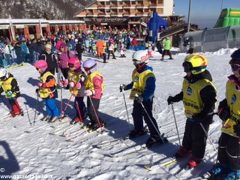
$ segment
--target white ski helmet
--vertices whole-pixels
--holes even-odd
[[[135,65],[144,63],[147,64],[149,60],[148,50],[147,52],[147,50],[140,50],[138,51],[137,51],[133,54],[132,59]]]
[[[0,78],[2,78],[6,76],[8,75],[6,74],[8,74],[6,69],[2,68],[0,68]]]
[[[87,60],[83,62],[83,68],[86,70],[90,70],[88,71],[93,72],[97,70],[97,66],[96,68],[97,64],[95,60],[96,59],[88,58]]]

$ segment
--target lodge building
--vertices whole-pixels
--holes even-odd
[[[75,16],[81,20],[85,21],[88,26],[93,29],[97,26],[115,26],[121,28],[131,28],[131,26],[142,26],[140,25],[146,26],[146,22],[148,21],[150,16],[155,10],[161,17],[166,18],[173,15],[174,4],[173,0],[96,0],[84,8]]]

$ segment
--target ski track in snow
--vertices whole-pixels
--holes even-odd
[[[200,175],[210,169],[216,158],[217,153],[213,147],[217,148],[217,144],[220,134],[221,122],[218,117],[214,117],[215,122],[210,126],[209,137],[213,143],[212,145],[208,140],[204,162],[197,168],[193,170],[186,170],[182,168],[186,162],[177,163],[167,167],[162,166],[163,163],[169,161],[179,146],[172,110],[167,104],[166,100],[169,95],[174,95],[180,92],[184,75],[182,65],[185,55],[183,54],[176,55],[172,61],[168,60],[164,62],[158,61],[161,55],[155,54],[156,59],[150,60],[149,64],[153,67],[157,79],[153,111],[154,116],[157,121],[161,132],[169,139],[170,143],[160,146],[157,145],[149,150],[143,147],[148,135],[133,141],[128,139],[123,140],[132,126],[132,101],[128,99],[129,91],[125,92],[126,101],[131,124],[128,123],[126,110],[124,104],[123,95],[119,91],[119,85],[131,82],[131,75],[133,68],[131,57],[132,52],[128,51],[127,58],[112,60],[108,64],[98,63],[99,70],[103,73],[105,85],[104,94],[100,107],[100,115],[107,122],[106,130],[101,133],[97,132],[87,132],[87,128],[81,128],[79,124],[73,125],[68,124],[74,116],[72,101],[66,113],[69,117],[64,118],[61,122],[49,123],[39,120],[39,116],[44,113],[43,102],[36,100],[35,92],[38,73],[33,66],[27,64],[21,67],[8,70],[14,74],[19,83],[22,96],[19,100],[20,104],[24,111],[24,115],[12,119],[8,114],[7,102],[2,97],[0,105],[1,120],[0,133],[1,141],[7,142],[12,152],[16,158],[20,169],[11,173],[18,175],[28,175],[32,174],[45,175],[50,175],[54,179],[141,179],[200,179]],[[204,53],[209,61],[209,69],[212,74],[214,82],[218,91],[218,102],[224,98],[226,78],[230,73],[230,68],[228,64],[232,50],[222,50],[217,53]],[[183,113],[183,106],[180,101],[179,103],[174,104],[174,108],[181,139],[182,139],[186,120]],[[0,143],[0,157],[8,158],[4,149]],[[68,90],[63,90],[63,97],[65,103],[70,96]],[[34,124],[34,117],[35,111],[41,113],[37,117]],[[30,118],[31,124],[29,122],[27,114],[27,109]],[[143,167],[150,166],[150,171]],[[60,106],[60,98],[58,102]],[[27,108],[24,104],[26,102]]]

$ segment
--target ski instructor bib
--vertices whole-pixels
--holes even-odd
[[[133,87],[131,91],[130,96],[129,98],[131,99],[135,99],[136,95],[142,95],[144,91],[146,84],[147,79],[150,77],[155,77],[153,72],[150,70],[146,70],[139,74],[136,69],[135,69],[132,74],[132,77]]]
[[[227,102],[230,112],[230,118],[227,119],[224,124],[222,128],[222,132],[223,132],[232,136],[238,137],[234,131],[234,127],[240,120],[240,90],[237,90],[235,84],[233,83],[229,80],[227,83],[226,88],[226,96]]]
[[[201,90],[210,85],[214,87],[214,89],[216,89],[212,82],[206,79],[201,79],[194,83],[190,83],[186,80],[184,78],[183,85],[183,101],[185,110],[185,114],[187,118],[192,118],[192,116],[201,112],[203,108],[203,103],[200,94]]]

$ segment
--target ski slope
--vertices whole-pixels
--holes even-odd
[[[100,106],[101,116],[107,123],[106,130],[100,133],[96,132],[89,132],[78,125],[69,125],[70,117],[74,118],[73,101],[67,111],[68,117],[59,122],[51,123],[43,122],[38,120],[45,110],[42,102],[36,99],[35,91],[38,77],[38,73],[33,66],[27,64],[21,67],[9,69],[18,81],[22,95],[19,99],[20,104],[24,111],[24,116],[12,118],[8,115],[9,111],[4,95],[1,95],[0,104],[0,175],[11,175],[16,178],[29,179],[103,179],[175,179],[201,179],[199,176],[211,168],[216,159],[217,151],[213,148],[217,148],[217,142],[220,135],[221,121],[217,116],[213,117],[215,122],[210,126],[209,136],[214,144],[208,143],[204,160],[199,167],[193,170],[187,170],[183,169],[186,160],[179,163],[170,163],[171,157],[179,147],[177,135],[171,106],[168,106],[166,100],[169,95],[174,95],[180,92],[184,75],[182,63],[186,54],[177,54],[173,56],[175,60],[169,60],[159,61],[160,55],[155,53],[149,63],[153,68],[157,79],[153,112],[161,132],[165,134],[168,138],[170,143],[162,146],[155,146],[151,149],[144,148],[144,144],[148,136],[144,136],[135,140],[122,140],[133,126],[131,117],[132,105],[132,101],[127,98],[127,105],[130,118],[128,122],[127,113],[124,105],[123,96],[119,91],[119,85],[131,82],[131,75],[133,67],[131,60],[132,51],[127,51],[127,58],[117,58],[117,60],[111,60],[104,64],[102,60],[98,60],[98,69],[104,76],[104,81],[105,85],[104,94]],[[231,72],[229,64],[230,55],[235,49],[223,49],[216,52],[203,54],[209,59],[208,68],[213,77],[213,81],[217,89],[217,98],[219,102],[224,98],[226,81]],[[180,101],[179,103],[174,104],[174,108],[181,139],[183,135],[186,120],[183,113],[183,105]],[[70,96],[67,90],[63,90],[63,99],[65,103]],[[129,91],[124,94],[128,97]],[[60,97],[58,101],[60,106]],[[88,57],[84,56],[84,60]]]

